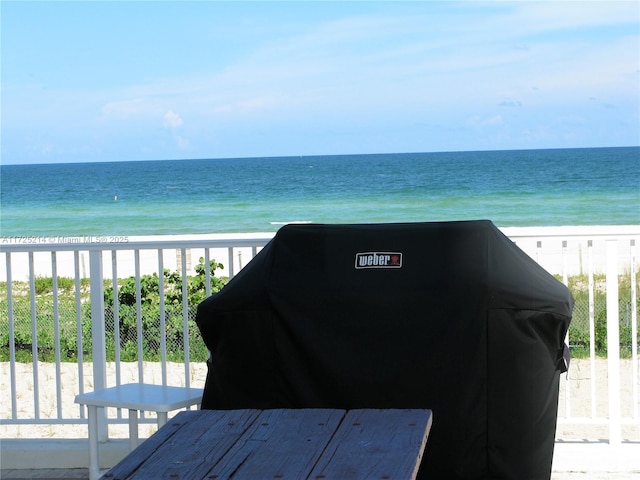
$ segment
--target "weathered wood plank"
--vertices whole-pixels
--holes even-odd
[[[207,478],[207,473],[235,444],[250,427],[258,417],[260,412],[256,410],[238,410],[236,411],[207,411],[198,419],[182,431],[172,437],[172,443],[163,448],[162,455],[148,460],[143,467],[138,470],[132,480],[152,479],[178,479],[189,480],[203,478]]]
[[[226,479],[232,478],[243,479],[288,479],[297,480],[307,478],[339,424],[345,413],[343,410],[317,409],[278,409],[276,410],[265,410],[227,455],[208,473],[207,478]]]
[[[166,479],[188,479],[203,478],[210,469],[231,447],[242,435],[259,415],[259,410],[216,411],[208,410],[199,412],[191,411],[181,412],[162,428],[136,449],[134,454],[128,456],[108,473],[104,480]],[[157,434],[162,434],[156,441]]]
[[[168,479],[293,479],[415,479],[431,424],[431,412],[427,410],[355,410],[348,412],[330,409],[279,409],[275,410],[211,410],[182,412],[104,476],[105,480]]]
[[[167,422],[167,424],[152,435],[135,449],[135,455],[129,454],[122,460],[101,477],[101,480],[124,480],[130,478],[130,475],[137,470],[142,463],[157,450],[186,423],[190,420],[187,416],[183,416],[183,413],[190,413],[188,412],[181,412]]]
[[[348,413],[309,477],[314,480],[325,479],[391,479],[395,480],[406,479],[415,479],[431,425],[432,417],[430,410],[353,410]]]

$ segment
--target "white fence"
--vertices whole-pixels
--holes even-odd
[[[141,300],[144,275],[158,273],[159,299],[169,287],[164,282],[164,270],[176,271],[181,280],[193,275],[200,256],[207,266],[213,259],[226,265],[221,275],[232,277],[273,237],[269,234],[137,238],[117,237],[14,238],[1,240],[0,281],[6,282],[0,330],[8,360],[1,363],[1,387],[3,398],[0,414],[0,437],[28,436],[29,427],[50,426],[52,436],[60,435],[66,426],[87,425],[84,411],[73,403],[74,394],[130,381],[136,381],[189,386],[194,382],[201,383],[205,375],[203,362],[192,363],[193,321],[187,282],[181,282],[180,327],[165,323],[167,305],[161,303],[158,330],[158,358],[152,362],[143,360],[144,329],[147,321]],[[576,428],[601,428],[605,431],[578,433],[581,438],[607,438],[611,444],[625,439],[640,441],[638,408],[637,279],[636,246],[640,240],[640,226],[618,227],[507,228],[502,230],[544,268],[568,282],[571,276],[582,275],[588,292],[588,319],[589,325],[588,358],[575,361],[568,375],[562,377],[559,416],[559,438],[569,438]],[[138,352],[136,361],[123,361],[118,329],[107,325],[118,325],[120,312],[115,301],[111,319],[105,317],[104,287],[130,276],[135,278],[135,336]],[[599,316],[596,298],[606,292],[606,324],[607,358],[597,358],[595,349]],[[623,328],[631,330],[631,343],[620,359],[620,281],[629,288]],[[60,278],[71,277],[75,307],[72,313],[61,314]],[[30,336],[28,342],[17,328],[17,304],[24,305],[28,297]],[[46,313],[37,302],[36,284],[40,277],[52,277],[52,291],[46,299]],[[75,328],[74,362],[64,362],[67,351],[60,346],[63,329]],[[172,357],[166,341],[172,328],[181,328],[181,358]],[[52,360],[42,363],[41,335],[49,335],[55,346]],[[112,412],[106,422],[114,425],[126,422],[120,412]],[[30,343],[28,364],[16,357],[19,349]],[[206,297],[211,294],[211,278],[207,269],[205,276]],[[91,345],[91,363],[83,357],[88,341]],[[46,333],[41,328],[50,318]],[[91,332],[87,332],[87,316]]]

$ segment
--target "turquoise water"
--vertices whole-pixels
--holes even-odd
[[[137,235],[275,231],[287,222],[341,223],[435,221],[487,218],[502,226],[607,225],[640,224],[640,147],[617,148],[362,155],[97,163],[40,165],[2,165],[1,170],[1,233],[2,237],[32,235]]]

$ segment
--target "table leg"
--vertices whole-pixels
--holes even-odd
[[[89,474],[90,480],[98,480],[100,476],[99,463],[98,436],[98,421],[97,406],[92,405],[88,405],[88,426],[89,448]]]
[[[168,412],[157,412],[157,422],[158,428],[160,428],[167,423],[168,417]]]
[[[138,445],[138,411],[134,409],[129,409],[129,433],[130,451],[133,451]]]

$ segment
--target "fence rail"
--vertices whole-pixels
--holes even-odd
[[[194,321],[194,308],[187,280],[197,275],[197,265],[209,265],[214,260],[226,264],[220,273],[231,279],[272,238],[271,234],[125,238],[110,242],[89,237],[43,242],[19,243],[14,240],[0,244],[0,281],[6,282],[5,294],[0,294],[0,337],[5,359],[0,363],[3,400],[0,410],[0,437],[22,435],[11,427],[42,425],[85,425],[87,420],[81,407],[68,408],[75,394],[131,381],[190,386],[194,380],[200,383],[204,376],[201,344]],[[640,226],[617,227],[505,228],[503,232],[552,274],[586,293],[576,300],[575,321],[584,323],[585,338],[567,338],[573,349],[587,355],[561,379],[559,425],[604,426],[610,444],[638,436],[639,415],[637,259],[636,245],[640,239]],[[146,276],[156,274],[158,299],[171,290],[177,301],[169,306],[163,301],[151,306],[143,304]],[[127,308],[119,300],[119,281],[132,276],[136,301]],[[212,295],[213,274],[204,268],[203,295]],[[124,423],[121,412],[109,412],[103,425]],[[37,285],[41,278],[51,278],[51,292],[39,295]],[[125,317],[131,319],[129,338],[120,337]],[[105,289],[113,289],[113,303],[105,305]],[[148,342],[152,342],[155,358],[145,359]],[[175,272],[176,285],[170,284],[165,271]],[[27,347],[27,361],[17,355]],[[134,345],[133,361],[126,345]],[[154,315],[147,315],[146,308],[154,308]],[[53,343],[53,352],[42,348]],[[73,362],[67,362],[66,355],[73,355]],[[606,350],[606,358],[602,357],[602,344]],[[607,383],[604,393],[600,384]]]

